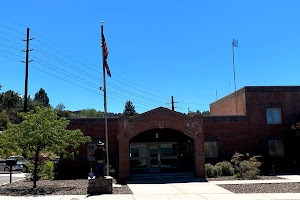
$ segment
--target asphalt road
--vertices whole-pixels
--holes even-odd
[[[0,173],[0,185],[3,185],[9,183],[10,179],[10,175],[9,173],[1,174],[1,170]],[[12,182],[15,181],[24,179],[25,175],[24,173],[13,173],[12,176]]]

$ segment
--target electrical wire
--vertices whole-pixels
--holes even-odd
[[[0,26],[4,27],[11,30],[23,35],[27,35],[23,33],[14,29],[9,27],[2,24],[0,24]]]
[[[7,51],[3,50],[0,49],[0,51],[11,54],[12,55],[13,55],[24,58],[24,56],[21,56]]]
[[[102,82],[102,79],[89,74],[82,70],[70,64],[65,64],[66,62],[48,53],[34,45],[31,45],[36,48],[35,51],[44,55],[51,59],[55,60],[55,61],[60,63],[67,67],[68,67],[78,72],[82,73],[90,78],[95,79],[93,80],[99,81],[99,78]],[[130,94],[134,95],[148,101],[157,102],[160,104],[164,103],[162,101],[158,101],[153,99],[142,96],[143,95],[136,94],[127,90],[114,85],[110,83],[106,83],[110,86],[116,89],[118,89],[124,92],[126,92]],[[44,52],[46,53],[41,53]],[[39,50],[36,50],[37,49]],[[47,54],[49,55],[46,55]]]
[[[2,39],[8,41],[12,43],[17,44],[24,47],[24,45],[17,43],[8,39],[6,39],[2,37],[0,37]]]
[[[59,79],[74,85],[81,88],[96,94],[102,96],[101,93],[98,93],[94,91],[87,88],[86,88],[74,83],[62,78],[52,74],[41,69],[32,65],[29,66],[32,67],[47,74]],[[108,98],[118,102],[124,103],[124,102],[119,100],[112,97],[108,97]],[[145,109],[149,109],[141,106],[140,106],[135,106],[137,107]]]

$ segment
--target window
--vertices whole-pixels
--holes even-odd
[[[214,157],[218,157],[218,154],[217,141],[206,141],[208,142],[204,142],[204,145],[205,157],[211,158]]]
[[[279,108],[268,108],[267,110],[266,108],[267,124],[279,124],[283,123],[281,121],[281,109]]]
[[[284,148],[283,141],[281,140],[268,140],[269,154],[271,156],[284,156]]]

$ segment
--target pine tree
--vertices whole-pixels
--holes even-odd
[[[123,114],[126,115],[132,116],[137,114],[135,110],[135,105],[134,107],[132,103],[129,99],[125,104],[125,108],[124,109]]]

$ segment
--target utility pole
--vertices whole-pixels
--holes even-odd
[[[171,96],[171,101],[172,107],[172,111],[174,111],[174,105],[173,96]]]
[[[25,95],[24,108],[24,112],[27,112],[27,105],[28,89],[28,68],[29,62],[31,62],[32,60],[29,61],[29,51],[31,51],[34,49],[29,50],[29,41],[35,39],[33,38],[29,39],[29,30],[31,29],[27,28],[27,39],[22,41],[26,41],[27,45],[26,43],[26,62],[25,83]]]

